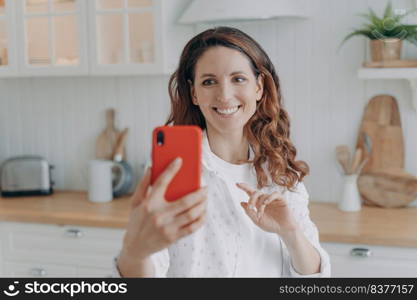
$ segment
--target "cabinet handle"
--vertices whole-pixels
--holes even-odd
[[[29,270],[29,274],[32,276],[42,277],[47,275],[47,273],[45,269],[43,268],[33,268]]]
[[[350,252],[351,256],[358,257],[370,257],[372,254],[371,250],[367,248],[353,248]]]
[[[74,238],[80,238],[84,236],[84,234],[81,230],[77,229],[67,229],[65,233],[66,238],[67,237]]]

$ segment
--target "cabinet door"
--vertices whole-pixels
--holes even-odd
[[[75,266],[60,265],[49,264],[34,262],[26,262],[6,261],[4,264],[4,277],[31,277],[35,278],[46,277],[76,277],[77,272]]]
[[[152,74],[160,73],[162,69],[161,44],[160,40],[161,36],[160,30],[161,18],[161,4],[160,0],[94,0],[89,2],[89,25],[92,44],[90,49],[91,73],[96,75],[123,74]]]
[[[16,0],[16,16],[17,24],[19,73],[24,76],[75,75],[88,74],[86,38],[86,3],[82,0]]]
[[[331,272],[332,277],[417,277],[417,249],[413,248],[391,247],[371,245],[361,245],[330,243],[322,243],[323,247],[328,251],[331,259]]]
[[[56,264],[62,263],[87,267],[95,267],[111,269],[114,257],[119,253],[122,242],[124,231],[119,229],[83,227],[75,226],[59,226],[39,224],[14,223],[10,222],[3,225],[3,239],[5,244],[3,250],[4,259],[12,261],[23,261],[28,260]]]
[[[14,5],[15,4],[14,0],[0,0],[0,77],[9,77],[17,75],[16,49],[15,47],[16,43],[15,39],[15,35],[12,30],[15,28]]]

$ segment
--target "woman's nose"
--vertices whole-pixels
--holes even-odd
[[[222,102],[230,100],[233,94],[233,89],[229,84],[225,83],[221,84],[220,83],[217,93],[217,100]]]

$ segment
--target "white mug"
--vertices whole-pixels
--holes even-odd
[[[89,161],[88,176],[88,199],[93,202],[108,202],[113,200],[112,173],[112,167],[114,166],[114,162],[109,160],[97,160],[99,159]]]

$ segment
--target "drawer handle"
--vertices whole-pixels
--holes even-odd
[[[32,268],[31,270],[30,268],[29,274],[32,276],[42,277],[47,275],[47,273],[45,269],[43,268]]]
[[[80,238],[84,236],[84,234],[81,230],[77,229],[68,229],[67,231],[66,229],[65,236],[72,238]]]
[[[351,256],[358,257],[370,257],[372,254],[371,250],[370,250],[367,248],[353,248],[350,252]]]

